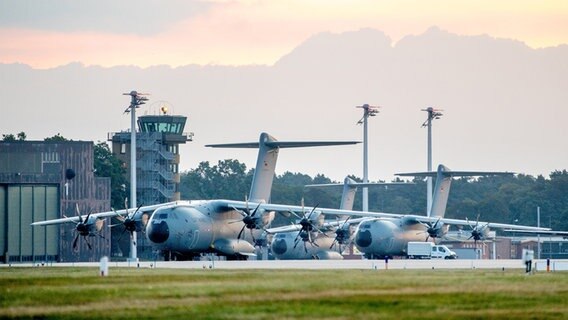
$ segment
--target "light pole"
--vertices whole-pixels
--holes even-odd
[[[130,193],[130,199],[129,208],[136,208],[137,204],[136,193],[137,189],[136,172],[136,108],[138,108],[148,100],[148,98],[143,96],[147,94],[138,93],[137,91],[132,91],[129,93],[124,93],[122,94],[131,96],[131,102],[125,111],[125,113],[130,113],[131,117],[131,134],[130,157],[130,176],[131,180]],[[136,262],[137,258],[137,235],[136,231],[131,232],[130,253],[129,261]]]
[[[540,234],[541,233],[537,234],[538,243],[537,245],[538,255],[537,257],[540,261],[541,257],[541,243]],[[537,228],[540,228],[540,208],[541,207],[537,206]]]
[[[432,121],[436,119],[440,119],[443,114],[440,112],[444,110],[435,109],[431,107],[421,110],[427,112],[428,116],[426,120],[422,125],[422,127],[428,127],[427,148],[427,171],[430,172],[432,171]],[[427,216],[429,217],[431,212],[432,202],[432,177],[427,177]]]
[[[379,112],[379,106],[372,106],[365,104],[361,106],[356,106],[356,108],[361,108],[364,110],[364,114],[362,118],[356,124],[363,124],[363,179],[363,183],[368,183],[368,124],[368,117],[372,116],[376,116]],[[362,193],[362,211],[368,211],[368,188],[363,186]]]

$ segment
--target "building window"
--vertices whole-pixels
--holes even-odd
[[[121,148],[120,152],[121,154],[125,154],[126,152],[126,144],[124,143],[121,144]]]

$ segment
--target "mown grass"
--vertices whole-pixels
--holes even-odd
[[[518,270],[512,271],[463,270],[459,271],[425,270],[240,270],[196,270],[112,268],[109,277],[97,277],[98,268],[73,268],[45,267],[41,268],[0,268],[0,318],[48,318],[167,319],[171,318],[194,319],[399,319],[566,319],[568,315],[568,273],[540,273],[528,276]]]

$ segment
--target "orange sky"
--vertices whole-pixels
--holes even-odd
[[[0,8],[13,18],[10,23],[3,23],[0,15],[0,63],[24,63],[37,68],[49,68],[73,62],[102,66],[135,65],[145,67],[153,65],[221,64],[225,65],[272,64],[312,35],[321,32],[340,32],[368,28],[382,30],[396,42],[406,35],[419,34],[434,25],[453,33],[464,35],[488,34],[495,37],[517,39],[534,48],[568,44],[568,1],[549,1],[503,0],[499,1],[413,0],[391,1],[365,0],[338,0],[208,1],[207,7],[184,17],[182,8],[178,8],[175,1],[158,9],[180,11],[176,19],[166,20],[154,32],[113,31],[112,27],[102,27],[128,17],[128,12],[116,12],[110,9],[107,17],[95,12],[91,18],[85,13],[56,11],[61,17],[46,18],[44,24],[34,24],[33,20],[42,14],[32,5],[19,11],[21,21],[10,12],[10,6],[0,1]],[[80,21],[92,19],[100,21],[100,27],[83,27]],[[137,23],[143,26],[153,19],[151,13],[146,12],[150,16]],[[70,19],[68,26],[61,23],[66,19]]]

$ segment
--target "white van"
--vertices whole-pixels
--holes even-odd
[[[444,245],[436,245],[430,242],[409,242],[407,246],[407,255],[409,259],[456,259],[457,257],[456,253]]]

